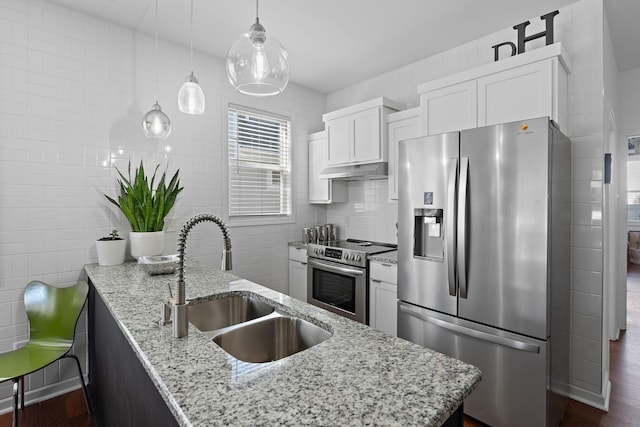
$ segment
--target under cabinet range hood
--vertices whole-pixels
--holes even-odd
[[[355,180],[361,180],[384,179],[388,177],[388,162],[379,162],[369,164],[355,165],[339,166],[327,167],[320,172],[319,177],[321,179],[346,180],[344,181]]]

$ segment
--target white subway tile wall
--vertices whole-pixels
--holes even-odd
[[[605,385],[601,382],[602,361],[593,348],[602,348],[602,301],[603,239],[602,224],[603,206],[602,171],[604,109],[603,94],[603,0],[584,0],[559,10],[560,14],[555,19],[555,40],[563,43],[572,64],[572,71],[569,77],[569,112],[568,135],[572,140],[574,161],[572,237],[572,323],[571,384],[590,393],[601,394]],[[422,83],[493,61],[493,44],[506,40],[515,40],[515,30],[508,28],[388,73],[334,92],[327,96],[327,107],[330,111],[383,95],[406,104],[407,108],[416,107],[419,102],[415,88]],[[364,233],[369,226],[374,230],[374,234],[365,234],[366,238],[395,241],[395,233],[390,225],[397,221],[397,204],[378,201],[377,212],[370,209],[371,204],[367,185],[373,186],[381,192],[386,192],[386,180],[366,185],[358,182],[349,184],[349,203],[327,207],[327,220],[348,226],[350,237],[357,237],[361,228]],[[538,17],[531,17],[531,26],[526,29],[532,33],[544,30],[536,27],[542,25]],[[389,82],[399,81],[402,75],[404,85],[393,85]],[[589,351],[585,351],[586,343],[581,339],[589,339]],[[526,46],[528,50],[536,47],[535,42]]]
[[[397,243],[396,225],[397,219],[397,203],[388,203],[388,182],[385,180],[359,181],[348,182],[348,202],[332,204],[327,206],[327,222],[338,225],[339,238],[351,238],[390,243]]]
[[[162,28],[156,64],[153,38],[43,0],[3,0],[0,4],[0,351],[12,350],[15,343],[28,339],[28,324],[22,302],[24,286],[33,278],[57,285],[83,280],[82,266],[97,261],[95,240],[117,227],[125,237],[129,230],[120,213],[107,204],[103,193],[116,194],[114,165],[125,171],[130,159],[135,167],[143,158],[148,169],[155,163],[180,172],[184,190],[168,222],[167,252],[174,252],[176,232],[189,217],[205,211],[225,217],[225,166],[226,108],[230,102],[291,116],[293,124],[293,164],[294,218],[288,223],[275,226],[231,227],[235,272],[243,277],[287,293],[287,241],[300,240],[302,226],[326,221],[325,209],[307,204],[307,134],[322,129],[321,115],[326,111],[325,95],[292,84],[278,97],[258,99],[237,94],[228,84],[223,61],[194,51],[194,66],[208,102],[204,116],[188,116],[177,111],[177,92],[189,70],[189,48],[162,41]],[[202,225],[190,234],[186,255],[217,266],[222,246],[217,228]],[[147,140],[142,134],[141,119],[157,99],[173,124],[172,134],[164,141]],[[63,361],[31,375],[26,383],[29,391],[54,385],[75,375],[73,366]],[[86,314],[78,323],[74,352],[79,355],[86,374]],[[0,384],[0,401],[11,395],[11,382]]]

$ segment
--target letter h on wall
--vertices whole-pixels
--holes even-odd
[[[498,52],[500,47],[505,46],[511,46],[511,56],[525,52],[525,43],[542,37],[546,37],[546,46],[554,43],[554,30],[553,21],[555,16],[559,14],[559,10],[557,10],[541,16],[540,18],[544,21],[546,26],[545,31],[540,32],[529,36],[525,36],[526,27],[530,24],[530,21],[526,21],[512,27],[517,30],[518,38],[517,52],[516,49],[516,45],[511,42],[505,42],[492,46],[494,50],[494,61],[498,61],[499,57]]]

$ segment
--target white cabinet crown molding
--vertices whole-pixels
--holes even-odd
[[[410,118],[419,117],[420,115],[420,106],[408,109],[387,114],[386,119],[387,123],[406,119]]]
[[[368,101],[323,114],[322,118],[323,122],[363,111],[378,107],[386,107],[395,110],[401,110],[405,108],[403,104],[389,99],[385,97],[379,97]]]
[[[441,78],[418,85],[417,90],[418,95],[465,81],[477,79],[492,74],[513,68],[555,57],[557,58],[568,75],[571,71],[571,64],[565,49],[562,46],[561,41],[556,43],[494,62],[483,65]]]

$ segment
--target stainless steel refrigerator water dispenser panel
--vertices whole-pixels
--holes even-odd
[[[414,211],[414,257],[422,258],[427,260],[440,262],[444,262],[444,236],[442,227],[443,225],[443,209],[430,209],[416,208]]]

